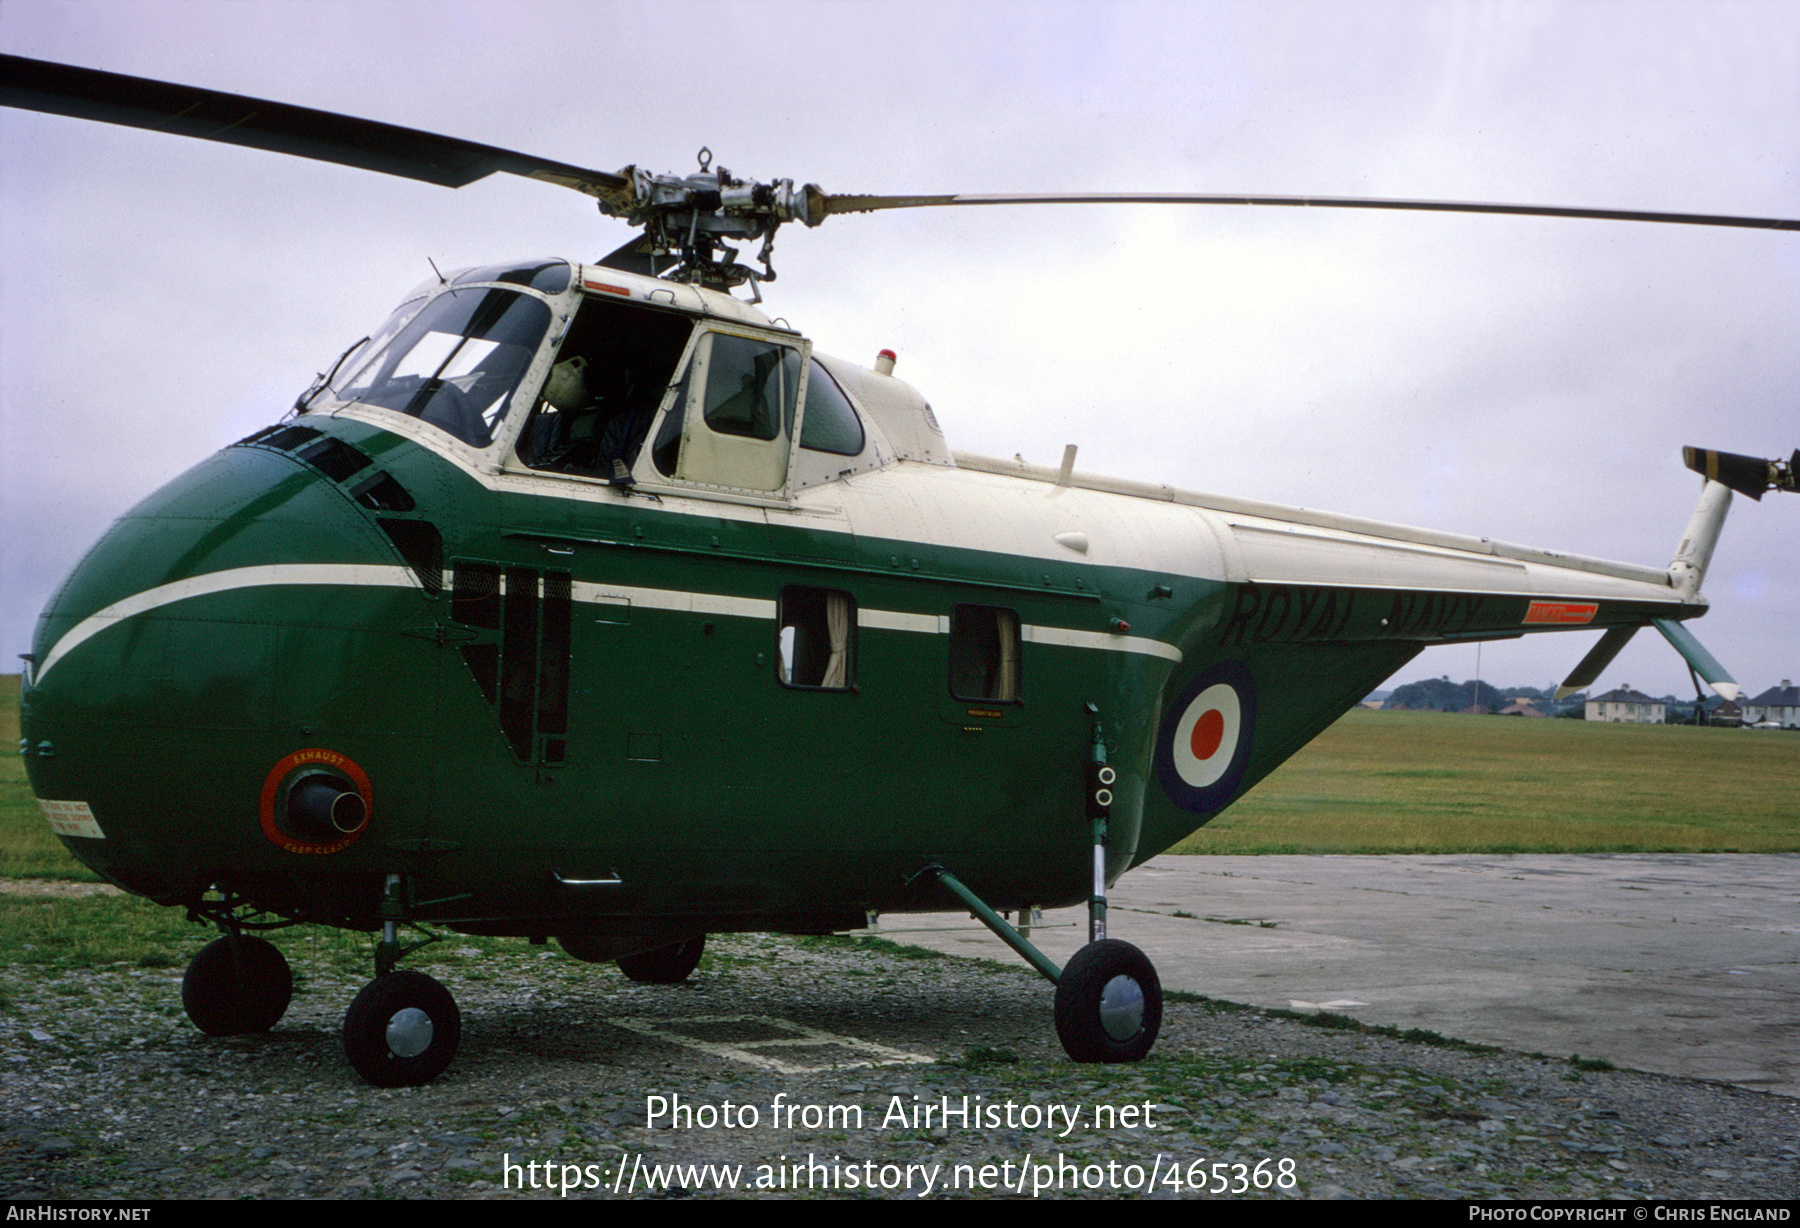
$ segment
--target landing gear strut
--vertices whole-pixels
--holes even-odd
[[[1055,1021],[1059,1038],[1071,1060],[1084,1063],[1134,1063],[1148,1054],[1159,1033],[1162,1011],[1161,983],[1151,962],[1136,946],[1106,937],[1106,837],[1116,771],[1107,764],[1101,725],[1095,722],[1091,760],[1087,768],[1087,813],[1093,827],[1093,881],[1089,904],[1089,942],[1060,970],[1022,935],[940,865],[928,870],[970,907],[972,913],[1056,986]]]
[[[401,956],[437,938],[431,937],[403,949],[398,940],[398,916],[402,913],[400,877],[389,875],[384,893],[382,937],[375,949],[377,977],[363,988],[344,1015],[343,1038],[349,1064],[370,1084],[380,1087],[420,1086],[435,1079],[452,1061],[460,1044],[461,1014],[450,992],[436,980],[420,972],[394,970]]]

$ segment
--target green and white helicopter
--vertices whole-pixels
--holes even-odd
[[[291,415],[214,455],[125,514],[84,558],[43,612],[24,676],[21,750],[41,809],[75,856],[112,882],[223,930],[188,966],[182,996],[193,1022],[215,1036],[272,1028],[292,997],[287,961],[258,933],[305,922],[375,932],[375,977],[348,1009],[343,1032],[351,1064],[381,1086],[429,1082],[454,1058],[462,1025],[450,993],[398,961],[439,930],[544,939],[645,982],[684,980],[713,932],[825,933],[862,927],[871,914],[967,907],[1055,983],[1058,1036],[1076,1061],[1132,1061],[1150,1051],[1162,1015],[1158,976],[1141,951],[1105,935],[1107,885],[1214,817],[1427,645],[1588,628],[1606,631],[1566,684],[1586,686],[1638,628],[1654,625],[1720,694],[1737,687],[1681,624],[1707,610],[1700,586],[1732,494],[1795,488],[1799,463],[1687,450],[1706,482],[1669,566],[1618,563],[1074,471],[958,453],[885,352],[871,367],[825,356],[730,291],[771,279],[770,245],[780,225],[883,209],[1043,203],[1142,202],[1454,211],[1800,230],[1797,221],[1423,201],[1198,195],[870,196],[738,179],[703,156],[696,174],[607,173],[322,111],[7,56],[0,63],[0,103],[267,149],[456,187],[500,170],[580,190],[642,233],[599,262],[542,259],[448,272],[423,284],[299,398]],[[1060,970],[1001,914],[1088,903],[1090,942]],[[761,241],[760,270],[739,262],[733,244]]]

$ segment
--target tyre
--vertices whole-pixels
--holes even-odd
[[[705,936],[701,935],[686,941],[619,959],[618,964],[622,972],[632,981],[650,984],[675,984],[684,981],[696,968],[704,950]]]
[[[346,1013],[343,1028],[344,1045],[350,1065],[370,1084],[380,1087],[420,1086],[435,1079],[452,1061],[460,1041],[460,1013],[451,994],[433,978],[415,971],[399,971],[375,978],[359,994]]]
[[[1059,1038],[1071,1060],[1087,1063],[1137,1062],[1151,1050],[1159,1031],[1162,1011],[1161,983],[1150,960],[1132,944],[1110,939],[1091,943],[1076,953],[1062,971],[1055,996],[1055,1019]]]
[[[293,982],[290,967],[281,952],[266,940],[253,936],[239,935],[234,954],[232,938],[220,937],[203,948],[190,962],[183,978],[182,1002],[191,1021],[205,1034],[216,1036],[240,1035],[268,1031],[282,1018],[292,998]]]
[[[617,947],[613,945],[615,940],[583,934],[563,934],[557,936],[557,942],[568,955],[579,961],[587,963],[608,963],[615,962]]]

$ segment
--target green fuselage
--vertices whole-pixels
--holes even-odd
[[[378,923],[384,882],[399,875],[405,917],[492,933],[662,935],[760,929],[806,932],[859,926],[867,912],[955,907],[926,867],[943,866],[996,908],[1069,905],[1090,894],[1093,852],[1083,775],[1098,742],[1117,773],[1107,835],[1108,881],[1217,814],[1429,642],[1516,635],[1546,614],[1600,627],[1700,612],[1611,594],[1579,606],[1546,605],[1488,558],[1455,563],[1481,582],[1358,582],[1360,560],[1384,550],[1410,568],[1431,550],[1333,540],[1154,502],[895,458],[864,438],[865,473],[795,499],[620,489],[564,473],[482,470],[430,425],[385,427],[375,413],[308,414],[222,451],[121,517],[59,591],[40,620],[22,711],[31,784],[76,856],[119,885],[169,904],[193,904],[209,887],[284,916],[364,928]],[[310,773],[355,802],[344,832],[294,826],[287,808]],[[1264,540],[1322,578],[1272,579],[1253,570]],[[537,381],[556,352],[552,334],[530,368]],[[762,430],[753,414],[727,429],[738,437]],[[834,440],[860,429],[842,407]],[[713,344],[715,383],[730,354]]]

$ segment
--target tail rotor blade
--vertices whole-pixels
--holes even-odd
[[[1788,459],[1766,459],[1688,446],[1683,446],[1683,459],[1686,467],[1737,492],[1759,501],[1764,493],[1770,490],[1795,491],[1800,488],[1800,448]]]
[[[1555,692],[1555,698],[1560,700],[1591,685],[1639,630],[1639,625],[1624,625],[1610,628],[1586,655]]]
[[[1682,624],[1671,620],[1653,619],[1652,624],[1713,690],[1727,700],[1736,700],[1741,693],[1741,688],[1724,668]]]

